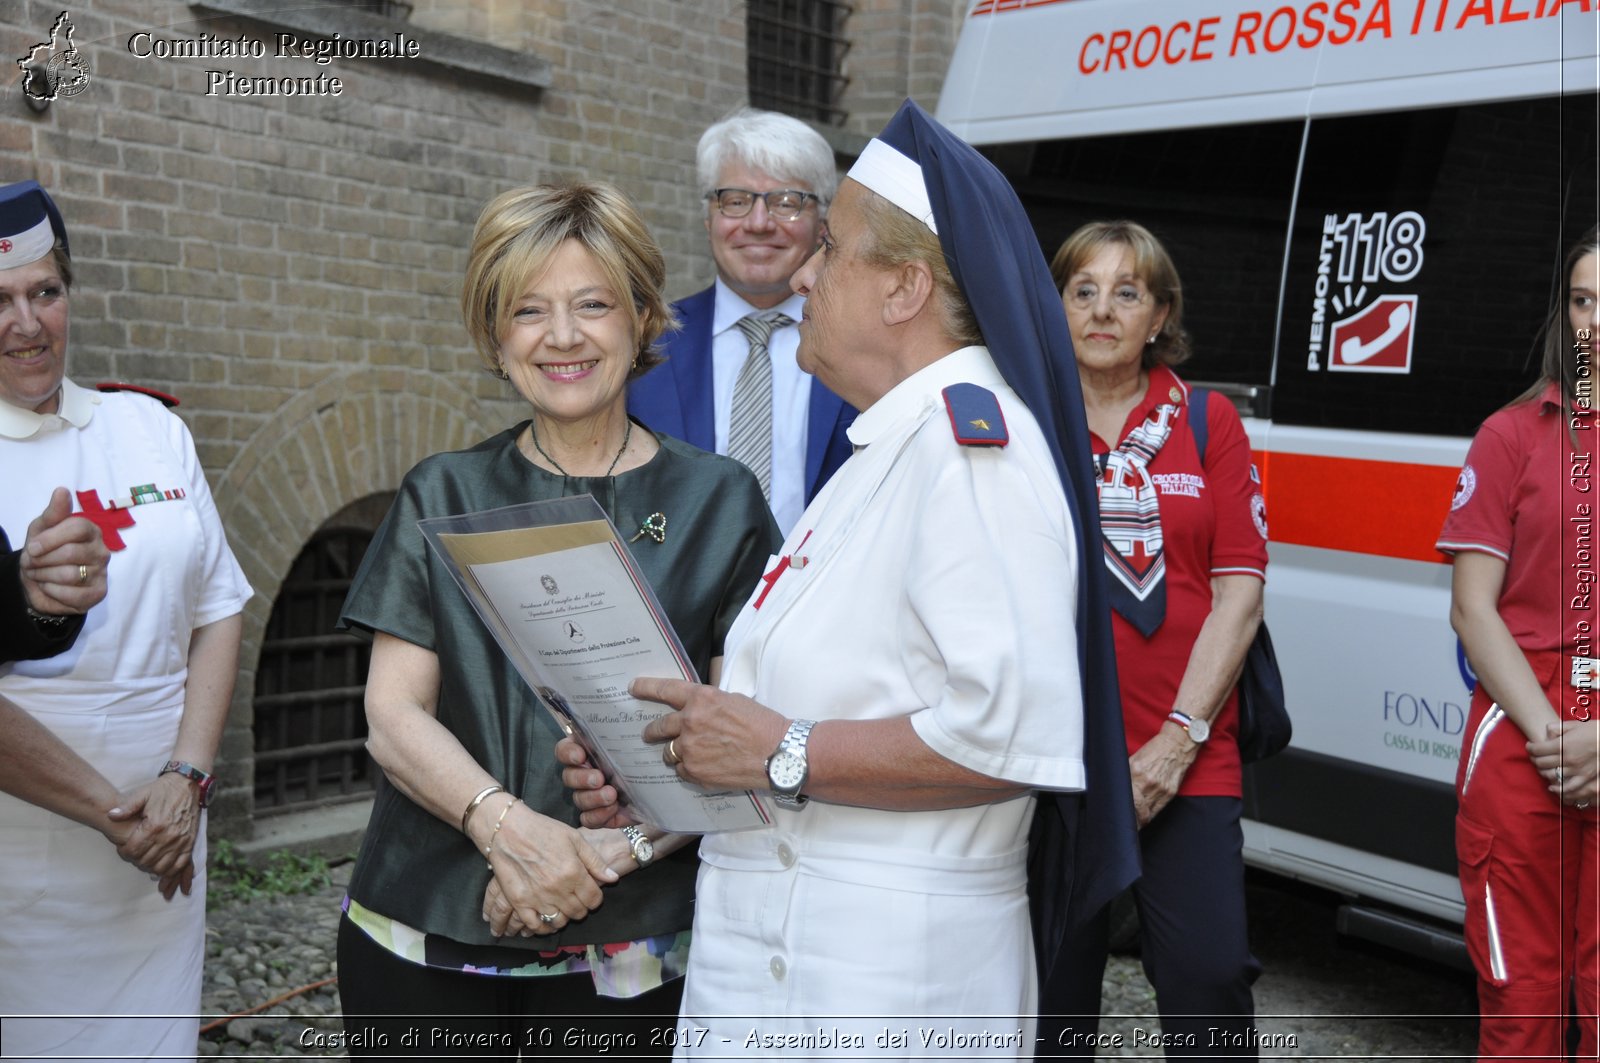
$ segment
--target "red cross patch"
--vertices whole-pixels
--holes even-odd
[[[760,579],[765,585],[751,608],[759,610],[780,577],[789,569],[803,567],[803,561],[799,563],[792,560],[792,555],[783,555],[770,571],[763,575]],[[797,548],[803,547],[810,537],[811,531],[809,529]]]
[[[101,529],[105,546],[112,551],[124,549],[126,545],[118,531],[134,526],[135,522],[130,511],[123,509],[107,509],[101,503],[96,490],[92,489],[87,491],[77,491],[76,496],[82,511],[80,515],[92,521]]]
[[[13,242],[7,239],[0,239],[0,254],[9,253],[13,248]]]

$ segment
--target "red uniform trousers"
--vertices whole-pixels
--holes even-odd
[[[1597,808],[1582,810],[1561,804],[1534,767],[1526,751],[1527,739],[1514,722],[1493,704],[1480,686],[1474,695],[1457,776],[1457,847],[1460,880],[1466,904],[1465,935],[1478,976],[1480,1015],[1479,1058],[1485,1060],[1563,1059],[1574,976],[1581,1038],[1578,1059],[1596,1060],[1596,1014],[1600,1004],[1600,854],[1597,848]],[[1554,706],[1561,707],[1568,676],[1560,672],[1565,660],[1555,653],[1529,657]]]

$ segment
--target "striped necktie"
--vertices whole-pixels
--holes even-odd
[[[737,379],[733,395],[728,442],[728,455],[743,463],[754,472],[770,504],[771,496],[773,376],[768,342],[774,329],[792,324],[794,320],[780,313],[763,316],[748,315],[735,324],[748,340],[749,353]]]

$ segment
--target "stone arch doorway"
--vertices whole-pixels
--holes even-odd
[[[253,434],[213,484],[219,510],[232,547],[257,594],[245,611],[240,673],[219,759],[219,776],[226,788],[212,810],[211,831],[218,836],[248,839],[256,835],[255,694],[263,641],[282,586],[313,537],[373,497],[395,492],[407,470],[429,454],[471,446],[511,422],[515,407],[492,395],[499,381],[454,381],[436,375],[397,369],[361,369],[324,379],[296,394]],[[383,514],[364,522],[370,534]]]
[[[345,507],[314,533],[285,576],[262,635],[253,699],[254,809],[257,817],[311,810],[366,797],[372,790],[375,771],[365,751],[366,725],[363,701],[370,649],[368,641],[335,630],[342,602],[374,532],[394,496],[386,491]]]

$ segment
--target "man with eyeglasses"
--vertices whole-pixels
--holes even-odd
[[[781,529],[787,534],[815,494],[852,451],[845,432],[856,412],[797,365],[795,358],[804,299],[790,290],[790,277],[818,246],[820,225],[838,182],[833,153],[823,137],[800,120],[772,112],[743,108],[707,128],[697,147],[697,171],[717,277],[713,285],[673,305],[683,328],[663,339],[665,365],[631,383],[628,411],[651,428],[743,462],[755,472]]]

